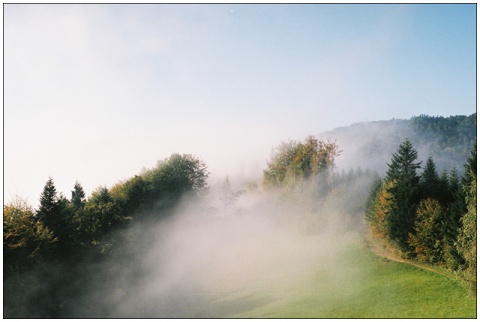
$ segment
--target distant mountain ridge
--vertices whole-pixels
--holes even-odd
[[[440,173],[443,169],[449,172],[454,166],[462,174],[464,165],[476,141],[476,113],[467,116],[461,115],[447,117],[422,115],[413,117],[409,119],[394,119],[386,121],[377,121],[358,123],[321,133],[316,137],[322,140],[336,141],[339,147],[343,151],[336,161],[338,169],[345,169],[358,168],[374,170],[380,175],[384,174],[394,152],[398,149],[398,146],[408,138],[418,153],[418,161],[423,161],[421,167],[425,164],[427,158],[431,155]]]

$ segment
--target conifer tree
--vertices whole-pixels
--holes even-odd
[[[477,171],[477,155],[476,151],[477,147],[476,142],[471,152],[470,156],[464,166],[465,168],[465,175],[463,178],[462,183],[465,187],[466,186],[470,184],[472,180],[476,179]]]
[[[74,209],[77,210],[83,208],[85,205],[85,193],[82,187],[78,181],[74,184],[74,189],[75,190],[71,191],[72,195],[71,199],[71,203]]]
[[[462,192],[460,182],[460,178],[457,169],[454,167],[453,167],[448,178],[449,191],[450,190],[451,191],[453,199],[456,199],[455,196],[456,193]]]
[[[100,186],[93,192],[92,193],[88,201],[91,203],[98,204],[112,202],[113,200],[111,195],[107,187],[105,186]]]
[[[42,193],[40,197],[40,204],[39,208],[36,212],[36,216],[44,226],[53,232],[54,236],[58,238],[59,242],[56,247],[63,247],[69,238],[70,221],[70,213],[68,208],[69,201],[62,195],[58,195],[52,178],[50,176],[45,185]]]
[[[439,183],[438,200],[443,206],[448,205],[454,201],[453,194],[450,188],[448,173],[446,170],[443,170],[439,178]]]
[[[456,168],[453,168],[448,178],[448,191],[447,204],[442,223],[442,230],[444,238],[444,259],[447,266],[452,269],[456,270],[461,265],[463,265],[464,261],[460,255],[455,245],[457,240],[461,225],[460,218],[466,213],[465,196],[461,186],[459,177]]]
[[[382,182],[381,178],[377,175],[376,175],[372,182],[368,197],[365,206],[365,219],[372,224],[374,220],[377,206],[376,202],[377,200],[377,195],[380,190],[382,187],[383,180]]]
[[[45,185],[42,193],[40,197],[40,204],[39,208],[36,212],[38,219],[57,236],[59,235],[59,229],[61,225],[61,221],[60,200],[57,195],[57,191],[54,184],[53,179],[49,177]]]
[[[45,185],[42,193],[40,196],[40,204],[39,208],[36,212],[37,218],[43,222],[46,226],[51,221],[51,217],[55,210],[57,203],[57,192],[52,178],[49,177]]]
[[[432,157],[428,157],[428,158],[422,173],[420,177],[420,184],[421,194],[423,199],[431,198],[438,201],[440,198],[440,179],[436,170],[436,167]]]
[[[415,162],[417,158],[417,152],[408,139],[400,145],[396,153],[393,153],[391,162],[386,175],[386,181],[396,183],[387,189],[392,196],[392,200],[386,221],[388,228],[388,236],[391,243],[398,247],[401,252],[406,255],[412,250],[409,244],[408,246],[407,240],[409,233],[413,232],[413,228],[417,206],[420,200],[419,195],[419,177],[416,172],[422,162]]]

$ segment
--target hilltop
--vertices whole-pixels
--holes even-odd
[[[318,134],[317,137],[322,140],[336,141],[343,152],[336,162],[339,169],[360,168],[375,170],[380,174],[385,172],[392,154],[404,140],[408,138],[418,152],[418,160],[425,161],[431,154],[439,171],[451,169],[455,166],[459,172],[463,173],[463,165],[467,159],[472,148],[476,141],[476,113],[467,116],[461,115],[447,117],[422,115],[413,117],[409,119],[397,119],[358,123]]]

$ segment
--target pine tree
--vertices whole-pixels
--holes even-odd
[[[392,200],[386,221],[388,228],[388,236],[391,243],[397,247],[403,254],[408,255],[411,249],[407,242],[408,236],[413,230],[417,206],[420,200],[419,195],[419,177],[416,172],[421,162],[415,162],[417,158],[417,152],[413,147],[410,141],[407,139],[392,156],[392,159],[386,174],[386,181],[396,183],[386,190],[392,195]]]
[[[68,200],[62,195],[58,196],[53,180],[50,176],[44,187],[44,189],[40,197],[40,204],[39,208],[36,212],[36,216],[44,226],[53,232],[54,236],[58,238],[59,242],[58,247],[64,246],[69,237],[69,220],[71,216],[69,214]]]
[[[99,186],[94,192],[93,191],[89,199],[89,202],[96,204],[105,204],[113,201],[112,197],[107,187],[103,186]]]
[[[453,167],[448,178],[449,191],[450,190],[452,194],[452,199],[455,199],[455,194],[462,191],[461,189],[460,178],[457,169],[454,167]]]
[[[476,142],[471,152],[470,156],[464,166],[465,168],[465,175],[462,181],[463,186],[468,186],[475,177],[476,180],[477,171],[477,167],[476,169],[477,163],[477,156],[476,151],[477,147]]]
[[[77,210],[83,208],[85,205],[85,193],[82,187],[78,181],[74,184],[74,189],[75,190],[71,191],[72,195],[71,199],[71,203],[74,209]]]
[[[38,218],[44,225],[50,229],[54,229],[58,224],[59,219],[58,216],[58,203],[57,190],[53,181],[52,177],[49,177],[43,188],[43,192],[40,196],[40,206],[37,211],[36,214]]]
[[[448,193],[447,206],[442,223],[442,229],[444,237],[444,258],[446,265],[450,268],[455,270],[465,262],[459,254],[455,245],[457,240],[461,225],[460,218],[466,213],[465,196],[460,184],[460,180],[456,168],[453,168],[448,179]]]
[[[454,201],[453,194],[450,189],[450,185],[449,181],[448,172],[445,170],[443,170],[439,178],[439,183],[438,200],[443,206],[448,205]]]
[[[428,158],[422,173],[420,177],[420,184],[421,194],[423,199],[431,198],[438,201],[440,198],[440,179],[436,170],[436,167],[432,157],[428,157]]]

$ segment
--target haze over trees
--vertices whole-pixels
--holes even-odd
[[[346,151],[339,144],[309,136],[302,141],[287,141],[274,148],[259,184],[250,182],[239,190],[234,187],[230,178],[226,175],[218,199],[221,203],[218,209],[209,204],[208,168],[204,162],[191,154],[173,154],[156,165],[110,187],[100,186],[87,197],[80,182],[74,182],[69,198],[57,191],[53,178],[48,178],[40,195],[39,209],[33,209],[20,196],[4,206],[4,317],[25,317],[48,318],[77,317],[76,301],[92,297],[85,285],[102,284],[101,277],[115,272],[119,279],[143,282],[142,275],[150,276],[152,261],[164,275],[168,265],[159,260],[164,253],[151,254],[148,248],[158,239],[166,243],[173,234],[163,229],[185,200],[190,201],[195,207],[195,218],[186,224],[191,234],[208,217],[223,218],[227,224],[223,227],[215,221],[215,228],[228,227],[228,218],[245,216],[240,200],[251,198],[255,201],[255,217],[266,212],[280,222],[285,222],[306,236],[325,234],[343,236],[348,228],[365,234],[365,219],[374,238],[381,240],[393,251],[406,258],[441,266],[457,273],[471,290],[476,288],[476,145],[471,150],[461,175],[456,167],[439,172],[434,157],[430,156],[423,162],[414,146],[418,138],[404,140],[392,154],[383,178],[371,169],[357,166],[339,171],[336,166],[337,159]],[[443,151],[463,151],[470,140],[471,117],[433,118],[422,116],[412,120],[416,133],[447,132],[438,143]],[[132,260],[139,268],[131,272],[122,271]],[[119,254],[125,254],[113,267],[105,265]],[[108,316],[107,309],[98,308],[95,312],[100,317]],[[234,262],[230,256],[237,256],[233,250],[222,257]],[[208,240],[209,236],[201,235],[200,240]],[[194,263],[201,266],[199,256]],[[447,133],[456,133],[454,139]],[[252,226],[242,232],[256,229]],[[117,295],[120,303],[123,296]],[[468,128],[464,131],[455,127]]]
[[[303,142],[290,141],[282,143],[273,153],[265,171],[264,169],[264,185],[268,187],[281,186],[286,188],[311,177],[324,173],[328,175],[332,175],[334,167],[334,160],[340,153],[338,146],[334,143],[321,141],[309,135]]]
[[[421,115],[406,120],[400,119],[394,119],[386,121],[378,121],[359,123],[319,134],[318,138],[322,140],[335,140],[344,152],[337,160],[337,165],[341,168],[359,167],[382,173],[387,171],[387,161],[391,159],[391,154],[395,152],[400,144],[408,137],[417,152],[419,160],[426,160],[430,156],[434,159],[437,169],[440,173],[444,170],[450,172],[454,166],[458,171],[463,172],[463,165],[469,156],[472,146],[476,143],[477,113],[468,116],[460,115],[446,117]]]
[[[40,196],[39,209],[35,211],[19,197],[12,202],[4,205],[4,291],[9,295],[5,297],[4,308],[5,316],[18,316],[16,312],[35,312],[34,317],[58,317],[62,311],[58,304],[63,302],[61,298],[81,287],[71,282],[76,279],[83,281],[82,264],[85,260],[102,260],[125,239],[119,233],[127,224],[135,219],[144,219],[153,214],[159,218],[149,218],[154,221],[167,215],[184,195],[192,197],[202,193],[207,187],[208,172],[204,163],[193,155],[185,154],[174,154],[168,158],[158,162],[157,166],[116,185],[109,189],[101,185],[87,199],[80,183],[76,182],[73,188],[71,200],[57,193],[53,179],[48,179]],[[35,289],[23,278],[32,274],[44,276]],[[22,309],[18,306],[21,301],[25,305],[29,305],[28,309]],[[30,298],[21,299],[23,293],[30,294]],[[26,299],[33,303],[25,303]],[[50,298],[44,298],[47,293]]]

